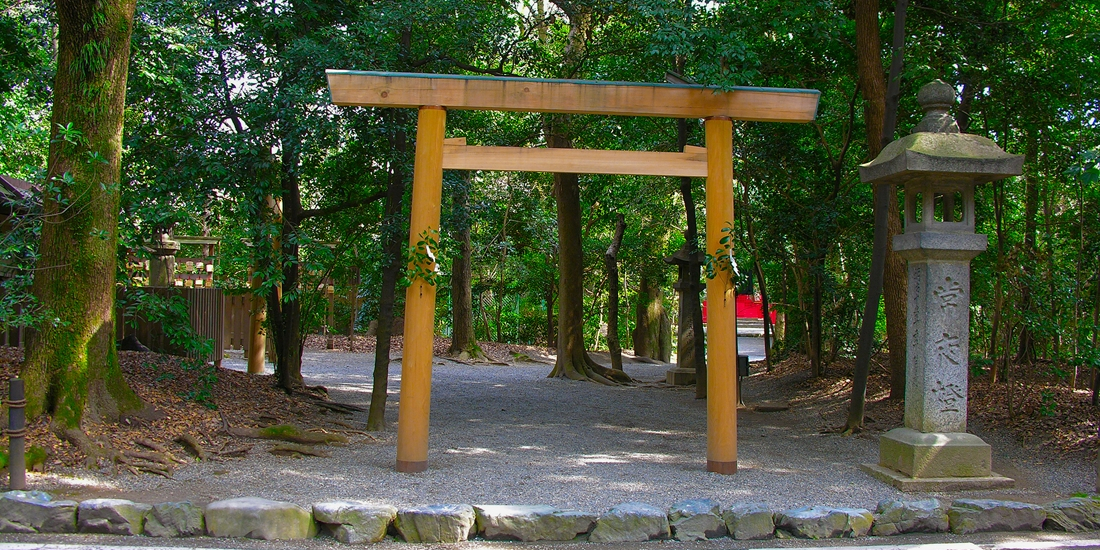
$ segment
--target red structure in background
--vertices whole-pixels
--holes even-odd
[[[763,319],[763,311],[762,302],[753,300],[752,296],[741,294],[736,295],[736,317],[739,319]],[[708,313],[706,300],[704,300],[702,306],[702,312],[703,322],[706,323]],[[772,324],[776,322],[776,313],[774,310],[769,312]]]

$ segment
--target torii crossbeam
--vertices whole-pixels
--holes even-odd
[[[721,250],[722,228],[733,224],[732,120],[805,123],[814,120],[820,95],[817,90],[738,87],[727,89],[695,85],[514,78],[330,70],[326,71],[332,100],[335,105],[415,108],[419,110],[414,168],[409,247],[415,247],[425,232],[434,233],[439,229],[443,169],[532,171],[706,177],[706,250]],[[690,147],[681,153],[466,146],[464,139],[445,140],[446,109],[484,110],[705,119],[705,148]],[[707,471],[732,475],[737,469],[737,413],[735,296],[730,271],[722,271],[707,281],[708,306],[707,385]],[[407,289],[396,468],[403,473],[427,470],[429,415],[436,287],[417,277]]]

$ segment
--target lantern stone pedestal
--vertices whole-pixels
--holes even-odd
[[[969,348],[970,261],[987,248],[987,236],[975,233],[974,187],[978,184],[1022,173],[1023,156],[1007,154],[985,137],[960,133],[955,122],[946,111],[955,102],[954,88],[940,80],[921,88],[917,99],[927,114],[911,134],[888,145],[876,159],[860,167],[861,180],[878,185],[900,185],[905,187],[905,233],[894,238],[894,250],[908,261],[907,359],[904,427],[889,431],[880,438],[879,463],[861,465],[865,472],[903,491],[952,491],[1012,486],[1013,480],[992,472],[991,447],[977,436],[966,432]]]

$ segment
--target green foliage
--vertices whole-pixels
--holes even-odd
[[[1038,411],[1039,415],[1043,417],[1054,417],[1057,413],[1057,402],[1054,393],[1048,389],[1042,390],[1040,395],[1041,401]]]
[[[31,444],[25,449],[24,456],[25,465],[27,470],[34,470],[44,465],[48,456],[47,452],[43,447]],[[10,454],[8,446],[0,447],[0,470],[8,468],[10,463]]]

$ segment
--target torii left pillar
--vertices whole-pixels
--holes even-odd
[[[427,465],[429,423],[436,286],[417,276],[407,288],[404,331],[404,343],[399,408],[396,470],[400,472],[412,473],[426,471]],[[434,234],[438,231],[440,222],[443,151],[446,117],[445,108],[437,106],[424,106],[419,109],[414,163],[409,246],[416,248],[422,233]],[[427,268],[434,272],[434,260]]]

